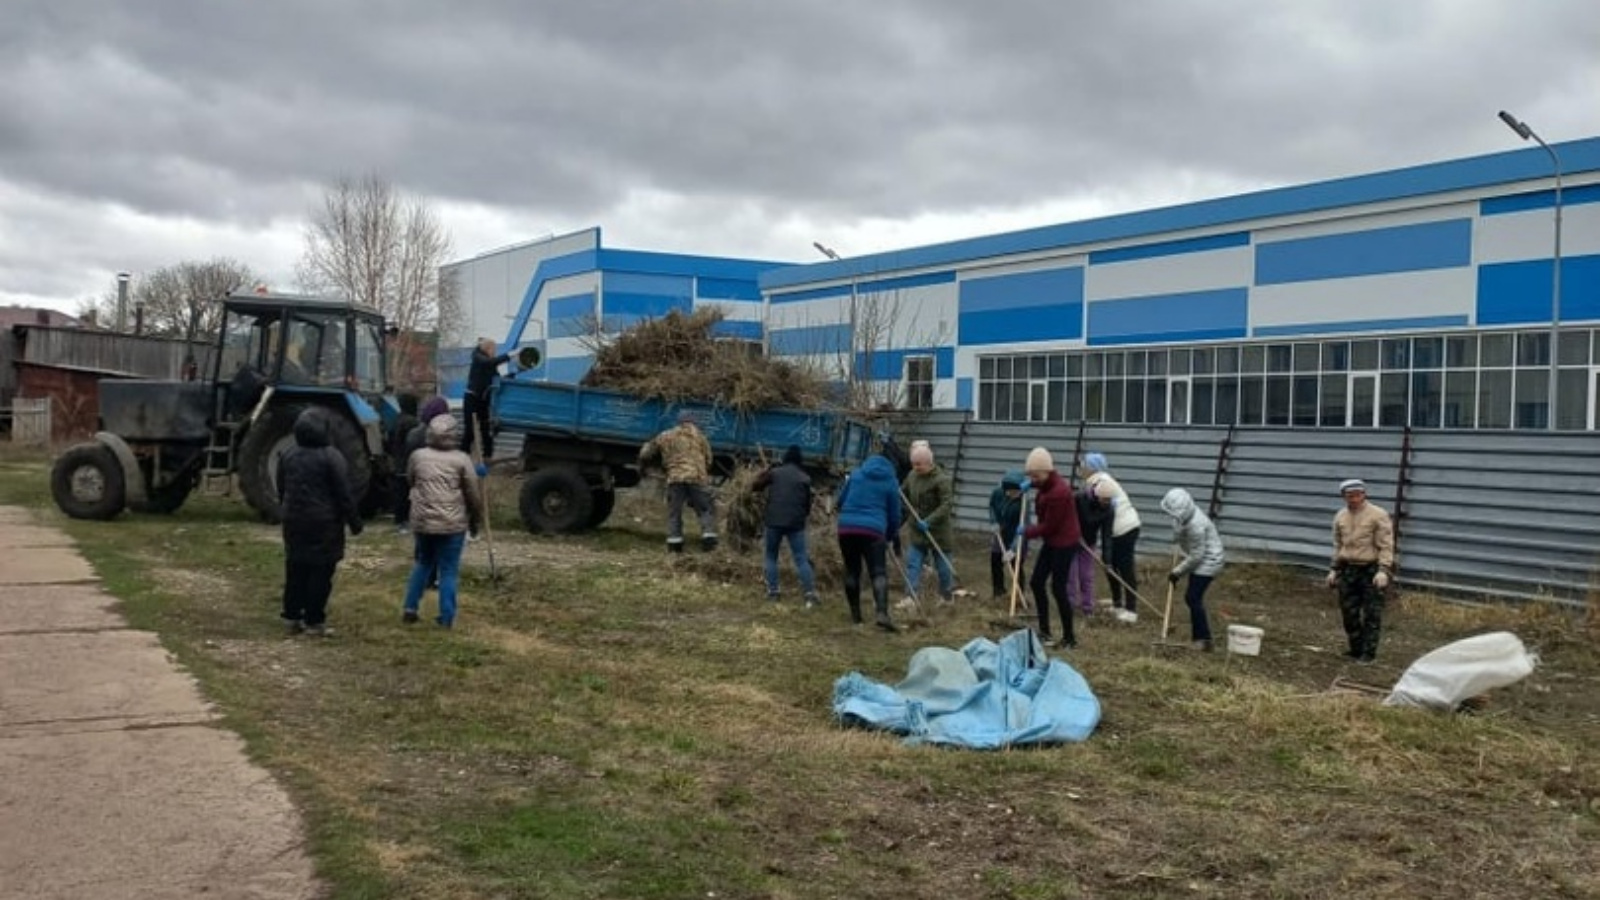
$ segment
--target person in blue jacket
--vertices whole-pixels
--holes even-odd
[[[1014,538],[1021,526],[1022,496],[1030,482],[1021,470],[1013,470],[1006,473],[989,497],[989,520],[991,525],[990,558],[990,571],[994,599],[1001,600],[1007,596],[1004,574],[1011,565],[1017,551],[1025,549],[1025,543]]]
[[[839,545],[845,568],[845,591],[853,624],[861,624],[861,572],[864,561],[871,579],[877,627],[890,632],[897,630],[890,616],[888,604],[887,546],[900,530],[901,500],[894,465],[884,455],[873,455],[846,479],[838,494],[839,522],[837,532]]]

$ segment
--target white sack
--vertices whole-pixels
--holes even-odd
[[[1528,652],[1519,638],[1510,632],[1493,632],[1461,640],[1439,648],[1419,658],[1407,669],[1383,703],[1387,706],[1409,706],[1453,710],[1462,702],[1491,690],[1515,683],[1532,672],[1537,663],[1537,657]]]

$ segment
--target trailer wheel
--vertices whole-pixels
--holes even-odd
[[[594,507],[594,496],[586,480],[575,469],[560,467],[539,470],[526,477],[519,499],[519,510],[525,526],[533,533],[576,533],[589,528]]]
[[[295,420],[307,407],[303,405],[288,405],[271,409],[249,429],[240,445],[238,469],[240,488],[250,506],[268,523],[278,523],[280,494],[277,481],[279,459],[295,442],[293,428]],[[339,450],[347,461],[351,495],[359,502],[365,497],[371,480],[372,469],[362,434],[348,416],[329,409],[330,445]]]
[[[76,519],[109,520],[121,513],[126,503],[126,488],[123,470],[115,455],[108,447],[98,443],[86,443],[69,448],[56,462],[52,469],[51,482],[52,495],[59,508],[68,516]]]
[[[616,499],[616,490],[600,488],[591,490],[592,507],[587,526],[592,529],[600,527],[609,517],[614,510]]]

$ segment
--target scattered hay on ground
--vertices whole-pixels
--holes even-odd
[[[719,526],[728,549],[745,565],[758,572],[764,568],[764,550],[766,494],[753,488],[754,482],[765,467],[749,465],[738,467],[721,486],[718,504]],[[807,530],[807,548],[819,589],[841,588],[843,584],[843,562],[837,543],[837,519],[830,494],[819,490],[814,492]],[[785,562],[783,568],[786,572],[793,567]],[[787,551],[780,551],[781,556],[787,560]]]
[[[648,319],[619,334],[603,339],[596,349],[594,363],[581,384],[670,402],[693,401],[709,402],[743,412],[774,408],[820,408],[826,399],[826,382],[807,368],[764,356],[751,343],[718,339],[714,333],[726,314],[717,307],[702,307],[686,314],[675,310],[660,318]]]

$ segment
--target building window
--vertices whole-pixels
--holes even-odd
[[[1548,329],[1307,342],[1263,342],[1187,347],[1016,354],[981,357],[978,362],[978,416],[985,421],[1274,426],[1279,427],[1397,427],[1463,429],[1543,429],[1548,422],[1551,345]],[[1558,346],[1557,427],[1564,430],[1600,429],[1600,329],[1562,329]],[[932,403],[932,359],[926,357],[907,359],[908,403]],[[920,359],[926,387],[920,398],[911,396],[913,360]]]
[[[905,409],[932,409],[935,378],[935,359],[931,356],[906,356],[904,363],[904,371]]]

